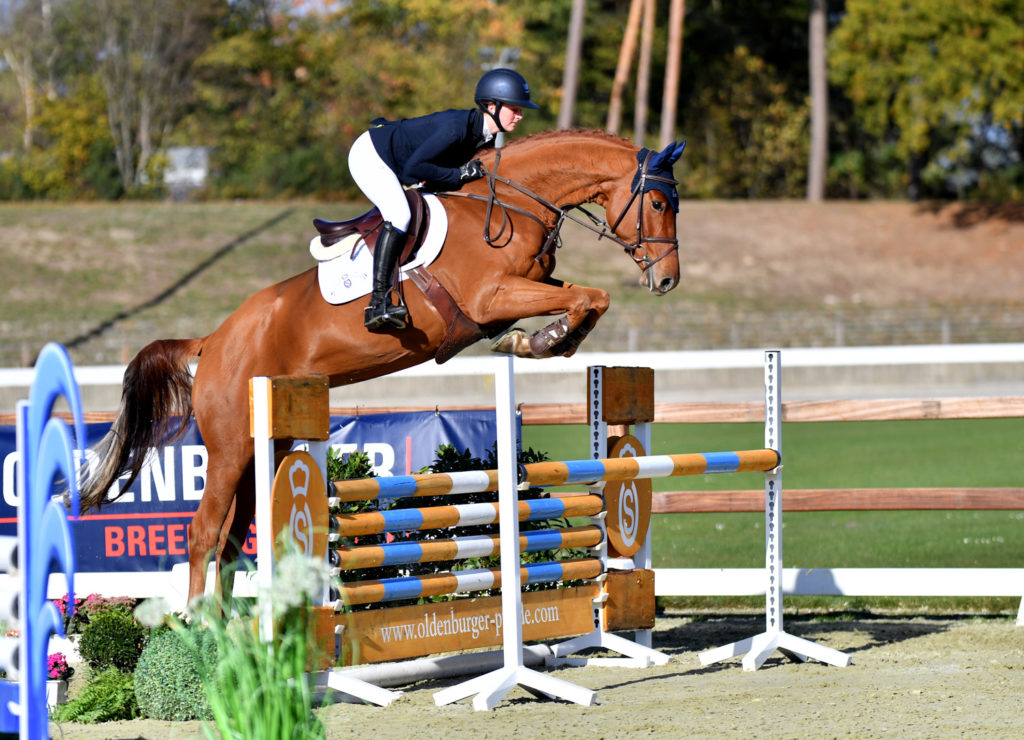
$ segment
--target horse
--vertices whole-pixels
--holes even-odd
[[[254,293],[206,337],[156,340],[143,348],[126,367],[120,405],[110,431],[97,446],[97,462],[83,475],[81,507],[85,513],[121,496],[141,472],[149,448],[162,446],[182,432],[192,414],[208,451],[207,482],[189,533],[189,601],[204,593],[208,559],[217,560],[218,590],[230,597],[226,566],[237,559],[255,512],[254,448],[249,434],[248,381],[253,376],[324,374],[332,387],[366,381],[433,359],[441,362],[474,340],[501,335],[491,349],[521,357],[571,356],[609,307],[608,292],[552,278],[556,262],[552,247],[567,216],[621,245],[640,269],[640,281],[657,297],[675,288],[679,281],[678,242],[676,237],[677,183],[671,171],[683,148],[674,144],[660,153],[640,148],[621,138],[595,131],[558,131],[529,136],[479,154],[489,175],[441,198],[449,226],[441,252],[429,268],[434,280],[446,289],[462,325],[472,325],[473,331],[459,333],[422,291],[411,286],[403,290],[410,317],[406,329],[369,333],[363,326],[365,298],[334,306],[322,298],[315,267]],[[561,317],[532,335],[511,327],[517,320],[540,316]],[[592,203],[617,216],[611,225],[588,213],[590,224],[575,215],[576,207]],[[126,475],[127,482],[119,493],[115,485]],[[194,378],[188,362],[198,357]]]

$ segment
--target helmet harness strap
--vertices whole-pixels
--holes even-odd
[[[511,133],[506,129],[505,129],[500,120],[500,114],[504,103],[494,100],[493,101],[486,101],[495,105],[495,110],[493,113],[487,109],[486,105],[482,102],[480,105],[481,110],[492,119],[499,130],[504,133]]]

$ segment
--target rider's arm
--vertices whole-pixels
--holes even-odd
[[[443,190],[455,190],[461,185],[461,176],[459,168],[440,165],[435,162],[445,159],[444,155],[453,147],[460,143],[458,132],[449,127],[440,127],[419,145],[405,163],[402,174],[411,179],[425,182],[430,189]]]

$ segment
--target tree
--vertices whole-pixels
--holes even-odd
[[[742,46],[701,71],[716,84],[702,86],[690,102],[689,135],[696,145],[687,149],[687,170],[682,179],[686,192],[699,197],[791,197],[803,191],[806,173],[808,110],[802,94],[806,87],[801,85],[799,102],[772,66]]]
[[[664,149],[674,138],[683,38],[686,5],[685,0],[671,0],[669,23],[669,40],[667,53],[659,147]]]
[[[225,5],[194,0],[151,0],[141,3],[130,0],[96,0],[96,15],[92,49],[106,99],[107,117],[115,147],[117,163],[125,190],[133,191],[145,183],[152,158],[165,137],[179,120],[190,94],[190,69],[193,62],[208,45],[215,22],[223,13]]]
[[[578,83],[586,0],[573,0],[566,51],[565,71],[563,81],[561,102],[558,123],[558,129],[567,129],[572,127]]]
[[[635,98],[634,121],[634,142],[641,147],[645,145],[648,111],[648,94],[650,85],[653,38],[655,26],[656,5],[655,0],[644,0],[641,39],[640,56],[638,64],[637,83]]]
[[[628,17],[617,63],[605,127],[608,132],[618,135],[621,124],[623,95],[636,49],[639,32],[643,0],[631,0]]]
[[[878,142],[891,142],[908,166],[907,183],[914,198],[923,186],[940,195],[956,189],[950,178],[960,163],[975,161],[974,173],[963,173],[977,184],[984,184],[986,172],[997,179],[1007,166],[1020,187],[1020,164],[1024,139],[1024,0],[991,0],[969,3],[950,3],[939,0],[847,0],[846,14],[830,39],[831,80],[844,88],[860,126]],[[1002,156],[986,158],[976,156],[976,146],[1000,140]]]
[[[5,62],[14,75],[21,95],[24,118],[22,133],[22,145],[25,152],[32,150],[37,122],[38,103],[40,96],[53,101],[56,95],[55,67],[61,49],[60,34],[55,33],[55,14],[63,3],[59,0],[9,0],[0,5],[0,47]]]
[[[815,203],[824,199],[826,173],[828,162],[828,100],[826,62],[826,0],[810,0],[809,45],[811,137],[807,184],[807,199]]]
[[[520,24],[510,6],[466,0],[355,0],[318,15],[290,13],[281,5],[265,13],[265,2],[233,3],[221,34],[196,63],[196,107],[185,123],[195,139],[217,144],[213,162],[218,175],[219,194],[232,197],[316,194],[326,196],[350,195],[351,181],[347,173],[347,148],[375,119],[411,117],[446,108],[473,106],[473,89],[481,73],[480,47],[520,46]],[[540,100],[546,89],[533,84],[533,99]]]

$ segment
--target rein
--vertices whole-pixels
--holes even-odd
[[[637,183],[632,190],[632,196],[616,219],[614,225],[582,208],[581,204],[559,206],[527,188],[492,171],[487,172],[488,196],[458,192],[438,193],[444,197],[462,197],[487,203],[483,237],[490,246],[504,246],[495,244],[504,234],[511,223],[508,211],[526,216],[540,224],[547,234],[543,247],[535,258],[536,262],[562,245],[560,231],[566,219],[570,220],[603,238],[607,238],[620,245],[644,272],[672,252],[678,250],[677,238],[659,237],[644,238],[642,206],[638,215],[635,242],[629,243],[617,236],[614,232],[639,196],[642,200],[648,181],[657,181],[677,186],[678,180],[650,174],[648,170],[652,152],[648,153],[639,169]],[[554,226],[549,228],[539,216],[527,210],[501,201],[496,194],[495,182],[500,182],[527,196],[557,216]],[[652,261],[648,256],[636,257],[636,251],[642,247],[644,242],[674,244],[673,248]],[[496,236],[491,233],[491,216],[495,204],[502,210],[502,224]],[[500,149],[495,162],[495,171],[500,160]],[[577,215],[574,210],[584,215],[586,220]]]

